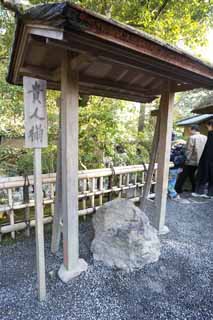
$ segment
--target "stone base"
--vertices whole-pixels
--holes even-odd
[[[170,232],[169,228],[165,225],[164,226],[161,230],[158,231],[158,235],[165,235],[169,233]]]
[[[73,270],[68,271],[63,264],[61,266],[58,272],[58,275],[61,280],[65,283],[69,282],[72,278],[79,276],[81,273],[86,271],[88,267],[88,264],[83,260],[85,259],[79,259],[78,263],[75,268],[71,269]]]

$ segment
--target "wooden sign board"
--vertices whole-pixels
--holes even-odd
[[[24,98],[25,120],[25,148],[43,148],[48,146],[48,133],[46,103],[46,82],[47,81],[29,77],[23,77],[24,91]]]

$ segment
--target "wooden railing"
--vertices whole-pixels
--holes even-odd
[[[90,170],[79,171],[79,215],[82,216],[93,213],[104,203],[118,197],[128,198],[136,202],[138,201],[143,189],[144,183],[146,178],[147,166],[139,165],[128,166],[109,168]],[[17,231],[25,230],[26,236],[29,236],[31,227],[35,227],[34,210],[30,208],[34,208],[33,176],[29,176],[27,179],[22,177],[8,177],[0,178],[0,237],[9,232],[14,240]],[[52,218],[54,214],[54,206],[55,188],[56,174],[46,174],[42,175],[45,214],[44,219],[44,224],[52,222]],[[154,196],[157,172],[157,164],[154,171],[151,193],[150,196]]]

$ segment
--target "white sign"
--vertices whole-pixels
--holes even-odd
[[[30,148],[43,148],[48,146],[48,139],[46,101],[46,82],[47,81],[29,77],[23,77],[24,91],[24,97],[25,119],[25,147]]]

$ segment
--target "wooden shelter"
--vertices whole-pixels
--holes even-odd
[[[207,135],[208,133],[206,126],[207,121],[213,118],[213,114],[202,114],[198,115],[195,115],[191,117],[185,118],[181,120],[176,123],[177,125],[184,128],[184,136],[188,137],[189,135],[189,128],[193,125],[199,125],[200,131],[202,134]]]
[[[61,108],[61,141],[59,149],[59,163],[57,175],[57,200],[56,207],[59,213],[63,213],[63,233],[64,263],[59,274],[64,281],[81,272],[83,268],[79,259],[78,216],[78,106],[79,94],[96,95],[141,102],[149,102],[161,95],[160,108],[153,145],[153,152],[144,197],[149,191],[149,183],[152,175],[153,163],[156,159],[156,147],[159,151],[158,160],[159,166],[156,191],[155,205],[156,211],[154,224],[161,233],[164,227],[167,193],[167,188],[172,122],[173,101],[175,92],[199,88],[213,89],[213,68],[197,59],[180,50],[154,38],[147,34],[102,16],[68,3],[60,3],[58,4],[49,4],[33,7],[22,15],[17,17],[17,25],[8,76],[7,81],[12,84],[23,85],[23,75],[47,80],[47,88],[61,90],[62,99]],[[53,243],[57,244],[59,233],[57,229]],[[55,214],[55,220],[59,219],[59,215]],[[55,245],[52,250],[57,250]],[[59,224],[55,223],[56,229]]]

